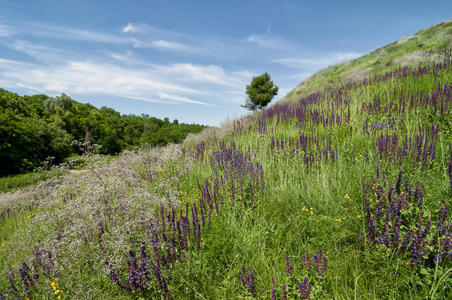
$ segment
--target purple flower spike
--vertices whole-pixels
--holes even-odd
[[[285,283],[284,285],[283,283],[282,288],[282,298],[283,300],[287,300],[287,293],[286,288],[287,288]]]
[[[312,262],[310,258],[309,250],[307,250],[305,255],[304,253],[302,256],[303,263],[306,269],[310,270],[312,266]]]
[[[277,300],[276,295],[276,290],[273,286],[271,294],[271,300]]]
[[[251,269],[246,275],[245,267],[243,264],[241,269],[242,271],[242,272],[240,276],[243,286],[248,286],[250,292],[254,297],[255,293],[255,282],[254,271]]]
[[[286,256],[286,266],[285,268],[286,274],[291,275],[293,271],[293,264],[290,264],[289,257],[290,256]]]
[[[309,278],[305,277],[303,283],[298,282],[299,290],[301,299],[310,299],[311,290],[311,286],[308,281],[308,279]]]
[[[316,271],[319,275],[323,275],[325,273],[327,265],[327,259],[324,255],[323,257],[322,248],[320,248],[318,252],[315,252],[315,254],[313,256],[315,263],[315,267]]]

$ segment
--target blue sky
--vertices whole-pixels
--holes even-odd
[[[274,102],[283,96],[304,79],[318,70],[341,61],[352,59],[421,29],[451,18],[452,1],[300,1],[292,0],[270,1],[263,0],[195,1],[151,1],[64,1],[0,1],[0,87],[19,94],[43,93],[53,96],[65,93],[78,101],[92,104],[98,107],[107,106],[126,114],[149,114],[160,118],[167,117],[181,121],[217,125],[227,118],[233,118],[247,112],[239,106],[246,100],[245,88],[253,77],[268,71],[281,90]]]

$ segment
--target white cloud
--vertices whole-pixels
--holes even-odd
[[[132,33],[141,36],[146,36],[152,39],[184,39],[189,37],[181,33],[152,26],[148,24],[144,23],[137,24],[129,22],[128,24],[121,29],[122,33]]]
[[[185,51],[193,51],[194,48],[182,43],[159,38],[159,37],[168,32],[146,25],[134,25],[130,23],[122,29],[122,32],[129,33],[148,32],[149,34],[145,36],[137,37],[130,37],[100,32],[63,27],[40,24],[33,24],[27,33],[42,37],[65,40],[82,41],[97,43],[124,45],[129,45],[138,48],[150,48],[162,50]],[[176,38],[177,34],[169,31],[167,36]]]
[[[272,34],[270,30],[265,34],[236,39],[221,39],[217,37],[202,37],[188,36],[143,24],[130,23],[115,32],[103,32],[41,24],[28,23],[13,28],[0,25],[0,36],[6,36],[0,40],[0,44],[34,58],[36,60],[24,59],[28,62],[0,59],[0,86],[9,89],[54,95],[64,92],[88,97],[98,95],[105,95],[167,104],[202,105],[206,107],[211,104],[216,107],[240,110],[238,103],[243,103],[246,97],[245,88],[253,76],[266,71],[270,72],[274,80],[281,88],[278,96],[282,96],[302,79],[322,67],[359,56],[357,53],[345,53],[339,52],[312,58],[300,57],[302,48],[297,44]],[[279,69],[274,63],[292,68],[281,73],[275,73]],[[158,64],[150,61],[156,57],[164,59]],[[15,39],[14,33],[19,33],[22,40]],[[161,51],[158,55],[147,49],[153,49]],[[36,45],[32,40],[39,40]]]
[[[127,26],[123,27],[122,32],[125,33],[135,33],[137,29],[135,28],[136,27],[131,24],[133,23],[128,23]]]
[[[16,40],[8,42],[3,42],[3,44],[10,48],[14,50],[25,54],[38,60],[46,62],[52,62],[54,63],[62,59],[62,58],[67,59],[67,53],[55,48],[42,45],[35,44],[22,40]]]
[[[177,95],[171,95],[164,93],[159,93],[158,97],[159,96],[162,99],[167,99],[172,100],[177,102],[177,101],[195,104],[207,105],[211,105],[211,104],[196,100],[192,99],[191,98]]]
[[[136,40],[138,41],[135,41],[134,46],[136,48],[152,48],[165,50],[184,51],[189,51],[193,50],[192,48],[186,45],[180,43],[172,42],[164,40],[157,40],[149,42],[145,42]]]
[[[31,63],[26,63],[12,60],[0,59],[0,79],[4,88],[24,88],[32,92],[57,94],[63,92],[81,94],[96,94],[109,95],[152,102],[157,102],[170,104],[183,103],[201,105],[211,105],[219,101],[230,102],[228,98],[233,98],[241,91],[248,80],[251,73],[245,71],[227,72],[218,66],[207,66],[187,64],[178,64],[166,66],[156,65],[149,67],[127,67],[90,61],[70,61],[56,65],[42,65]]]
[[[128,50],[124,53],[108,53],[107,55],[112,58],[121,61],[125,62],[129,62],[131,61],[132,51],[130,50]]]
[[[42,37],[65,40],[78,41],[85,41],[98,43],[119,44],[133,44],[136,40],[135,38],[127,37],[120,36],[112,34],[100,32],[66,27],[43,24],[33,23],[25,24],[21,30],[23,30],[23,33]]]
[[[268,48],[272,48],[275,46],[276,42],[276,40],[264,35],[252,35],[248,37],[247,37],[246,41],[254,43],[261,47]]]
[[[251,35],[246,38],[246,42],[254,44],[261,48],[269,49],[274,50],[280,50],[285,52],[289,51],[293,51],[294,47],[294,45],[288,41],[280,37],[270,34],[272,33],[268,33],[264,35],[260,34],[255,34]]]
[[[10,27],[6,25],[2,24],[0,24],[0,37],[8,37],[14,34],[14,30]]]
[[[362,54],[350,52],[348,53],[338,52],[329,55],[315,58],[284,58],[273,60],[273,62],[278,63],[282,65],[297,69],[310,68],[320,68],[335,64],[341,62],[356,58],[361,56]]]

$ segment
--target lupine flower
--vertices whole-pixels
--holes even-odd
[[[393,227],[393,232],[394,236],[392,246],[393,248],[397,248],[400,235],[400,227],[402,223],[402,222],[399,216],[397,215],[395,218],[394,224]]]
[[[19,275],[22,281],[24,287],[25,293],[27,297],[30,297],[30,291],[32,288],[35,289],[35,287],[34,283],[30,274],[30,269],[26,263],[24,261],[21,268],[19,268]]]
[[[397,193],[397,195],[400,195],[401,190],[400,189],[402,181],[402,169],[399,170],[401,171],[399,171],[397,180],[395,189]],[[389,197],[388,199],[390,199]]]
[[[309,250],[306,250],[306,254],[302,254],[302,258],[303,264],[304,265],[306,269],[310,270],[312,266],[312,262],[310,258]]]
[[[271,294],[271,300],[276,300],[277,299],[276,296],[276,290],[273,286]]]
[[[111,264],[107,258],[105,258],[104,262],[109,270],[109,272],[113,282],[114,282],[122,289],[126,291],[131,291],[130,286],[128,282],[124,283],[121,282],[117,274],[111,265]]]
[[[445,233],[448,227],[447,216],[448,218],[449,212],[449,203],[447,203],[439,210],[438,217],[437,226],[439,229],[439,236],[443,236]]]
[[[251,269],[248,273],[248,274],[246,273],[244,265],[242,265],[241,271],[242,269],[242,273],[240,276],[241,281],[243,286],[248,286],[249,290],[252,295],[255,295],[255,284],[254,271]]]
[[[286,266],[285,268],[286,274],[291,275],[293,271],[293,264],[290,264],[289,257],[290,256],[286,256]]]
[[[16,287],[15,288],[14,278],[15,280],[14,272],[11,266],[12,265],[8,265],[8,269],[7,276],[9,284],[8,290],[9,289],[16,292],[18,291]]]
[[[311,290],[311,286],[308,281],[308,279],[309,278],[305,277],[303,283],[299,282],[298,281],[299,291],[301,299],[310,299]]]
[[[452,257],[452,233],[447,236],[443,237],[445,238],[440,239],[440,248],[439,246],[437,257],[435,262],[441,263],[444,259],[451,259]]]
[[[241,281],[244,286],[246,285],[246,274],[245,267],[243,264],[241,268],[242,272],[240,276]]]
[[[325,273],[327,265],[327,259],[324,255],[323,257],[322,249],[321,247],[317,253],[317,250],[313,256],[315,263],[315,267],[316,271],[319,275],[323,275]]]

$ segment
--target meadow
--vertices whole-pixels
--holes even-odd
[[[54,177],[26,189],[6,192],[0,195],[0,299],[278,299],[448,299],[452,292],[452,225],[450,212],[452,189],[452,45],[427,48],[433,58],[404,64],[390,64],[358,78],[341,79],[306,94],[299,93],[296,99],[287,99],[267,109],[224,123],[221,128],[209,128],[197,135],[190,135],[183,144],[121,152],[117,158],[92,157],[82,173]],[[437,34],[452,36],[452,22],[433,27]],[[410,48],[420,49],[428,44],[419,38]],[[430,38],[434,34],[429,30],[421,32]]]

